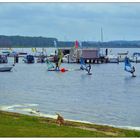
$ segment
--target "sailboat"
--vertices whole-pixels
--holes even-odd
[[[84,58],[81,57],[80,60],[81,67],[79,68],[82,70],[84,70],[88,72],[87,74],[89,75],[93,75],[92,74],[91,72],[90,74],[91,66],[89,63],[88,67],[85,62]]]
[[[124,70],[132,74],[132,77],[136,77],[134,74],[135,70],[135,67],[131,65],[130,61],[128,57],[127,58],[126,56],[124,61],[125,65]]]
[[[61,50],[59,48],[58,50],[58,55],[57,53],[54,57],[54,61],[57,61],[55,63],[55,64],[49,61],[49,59],[46,60],[47,68],[48,71],[60,71],[62,72],[69,71],[64,68],[59,69],[61,68],[60,67],[62,60],[63,54]],[[55,60],[55,59],[56,59],[57,60]],[[54,67],[54,65],[55,65],[55,66]]]

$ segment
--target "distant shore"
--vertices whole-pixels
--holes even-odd
[[[54,119],[42,117],[25,115],[17,113],[2,111],[0,111],[0,137],[140,137],[140,131],[117,128],[109,126],[103,125],[92,124],[86,123],[77,122],[65,120],[65,124],[61,126],[58,126],[58,124],[56,124],[56,120]]]

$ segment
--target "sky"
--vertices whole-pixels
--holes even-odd
[[[101,27],[103,32],[103,41],[122,40],[140,40],[140,3],[92,3],[32,3],[4,3],[0,2],[0,35],[12,35],[29,36],[33,36],[54,37],[61,41],[72,41],[76,40],[83,41],[101,41]]]

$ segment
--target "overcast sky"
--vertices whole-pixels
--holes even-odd
[[[0,35],[15,35],[34,36],[55,37],[59,40],[69,40],[73,41],[77,39],[80,40],[97,41],[101,40],[101,27],[103,30],[103,41],[118,40],[140,40],[140,3],[0,3]]]

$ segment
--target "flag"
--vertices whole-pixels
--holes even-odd
[[[78,48],[79,43],[78,42],[76,39],[75,44],[75,48]]]

